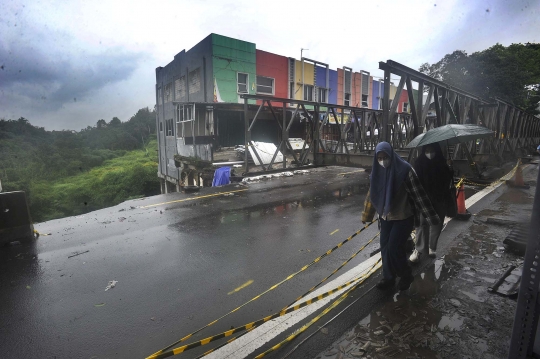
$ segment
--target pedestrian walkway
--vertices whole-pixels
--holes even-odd
[[[539,166],[532,164],[524,171],[524,178],[530,189],[507,188],[505,184],[492,202],[479,211],[471,210],[473,217],[467,222],[451,221],[441,235],[437,259],[424,258],[421,263],[414,266],[415,279],[408,291],[390,291],[387,297],[356,325],[316,357],[322,359],[375,358],[468,358],[472,359],[489,358],[507,358],[516,304],[516,295],[504,296],[490,293],[488,289],[513,265],[519,270],[524,258],[508,251],[502,243],[516,225],[529,222]],[[509,288],[510,294],[517,293],[518,287]]]

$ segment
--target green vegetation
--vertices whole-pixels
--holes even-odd
[[[100,119],[94,127],[88,127],[80,132],[70,131],[47,131],[43,128],[34,127],[24,117],[17,120],[0,120],[0,177],[4,191],[24,190],[27,194],[33,219],[37,222],[79,214],[117,204],[128,199],[158,194],[160,190],[157,174],[157,142],[155,138],[155,113],[146,108],[140,110],[128,122],[121,122],[116,116],[108,123]]]
[[[535,114],[539,114],[540,90],[540,43],[527,43],[525,44],[512,44],[507,47],[497,44],[485,50],[468,55],[465,51],[457,50],[447,55],[437,63],[431,64],[425,63],[420,67],[420,71],[447,83],[485,98],[498,97]]]

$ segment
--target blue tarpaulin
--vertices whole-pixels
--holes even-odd
[[[212,187],[225,185],[230,183],[230,175],[231,167],[221,167],[216,170],[214,176],[212,186],[214,186]]]

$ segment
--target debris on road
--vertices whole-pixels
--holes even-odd
[[[270,174],[258,175],[260,176],[244,177],[242,180],[241,184],[255,183],[259,182],[263,180],[267,180],[275,178],[286,177],[291,177],[295,175],[301,175],[309,173],[309,171],[307,170],[296,170],[292,172],[288,171],[278,173]]]
[[[88,250],[81,252],[77,252],[72,255],[68,256],[68,258],[70,258],[81,255],[82,254],[87,253],[90,251]]]
[[[111,281],[109,281],[107,287],[106,286],[105,291],[109,291],[108,290],[115,287],[118,282],[119,281],[113,280]]]

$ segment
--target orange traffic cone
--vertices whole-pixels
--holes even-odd
[[[524,183],[522,170],[521,166],[521,162],[517,167],[516,172],[514,178],[514,180],[507,180],[506,182],[510,187],[523,188],[530,188],[530,186]]]
[[[471,213],[466,209],[465,201],[465,197],[464,186],[462,183],[458,190],[457,201],[457,214],[455,218],[461,220],[467,220],[471,217]]]

